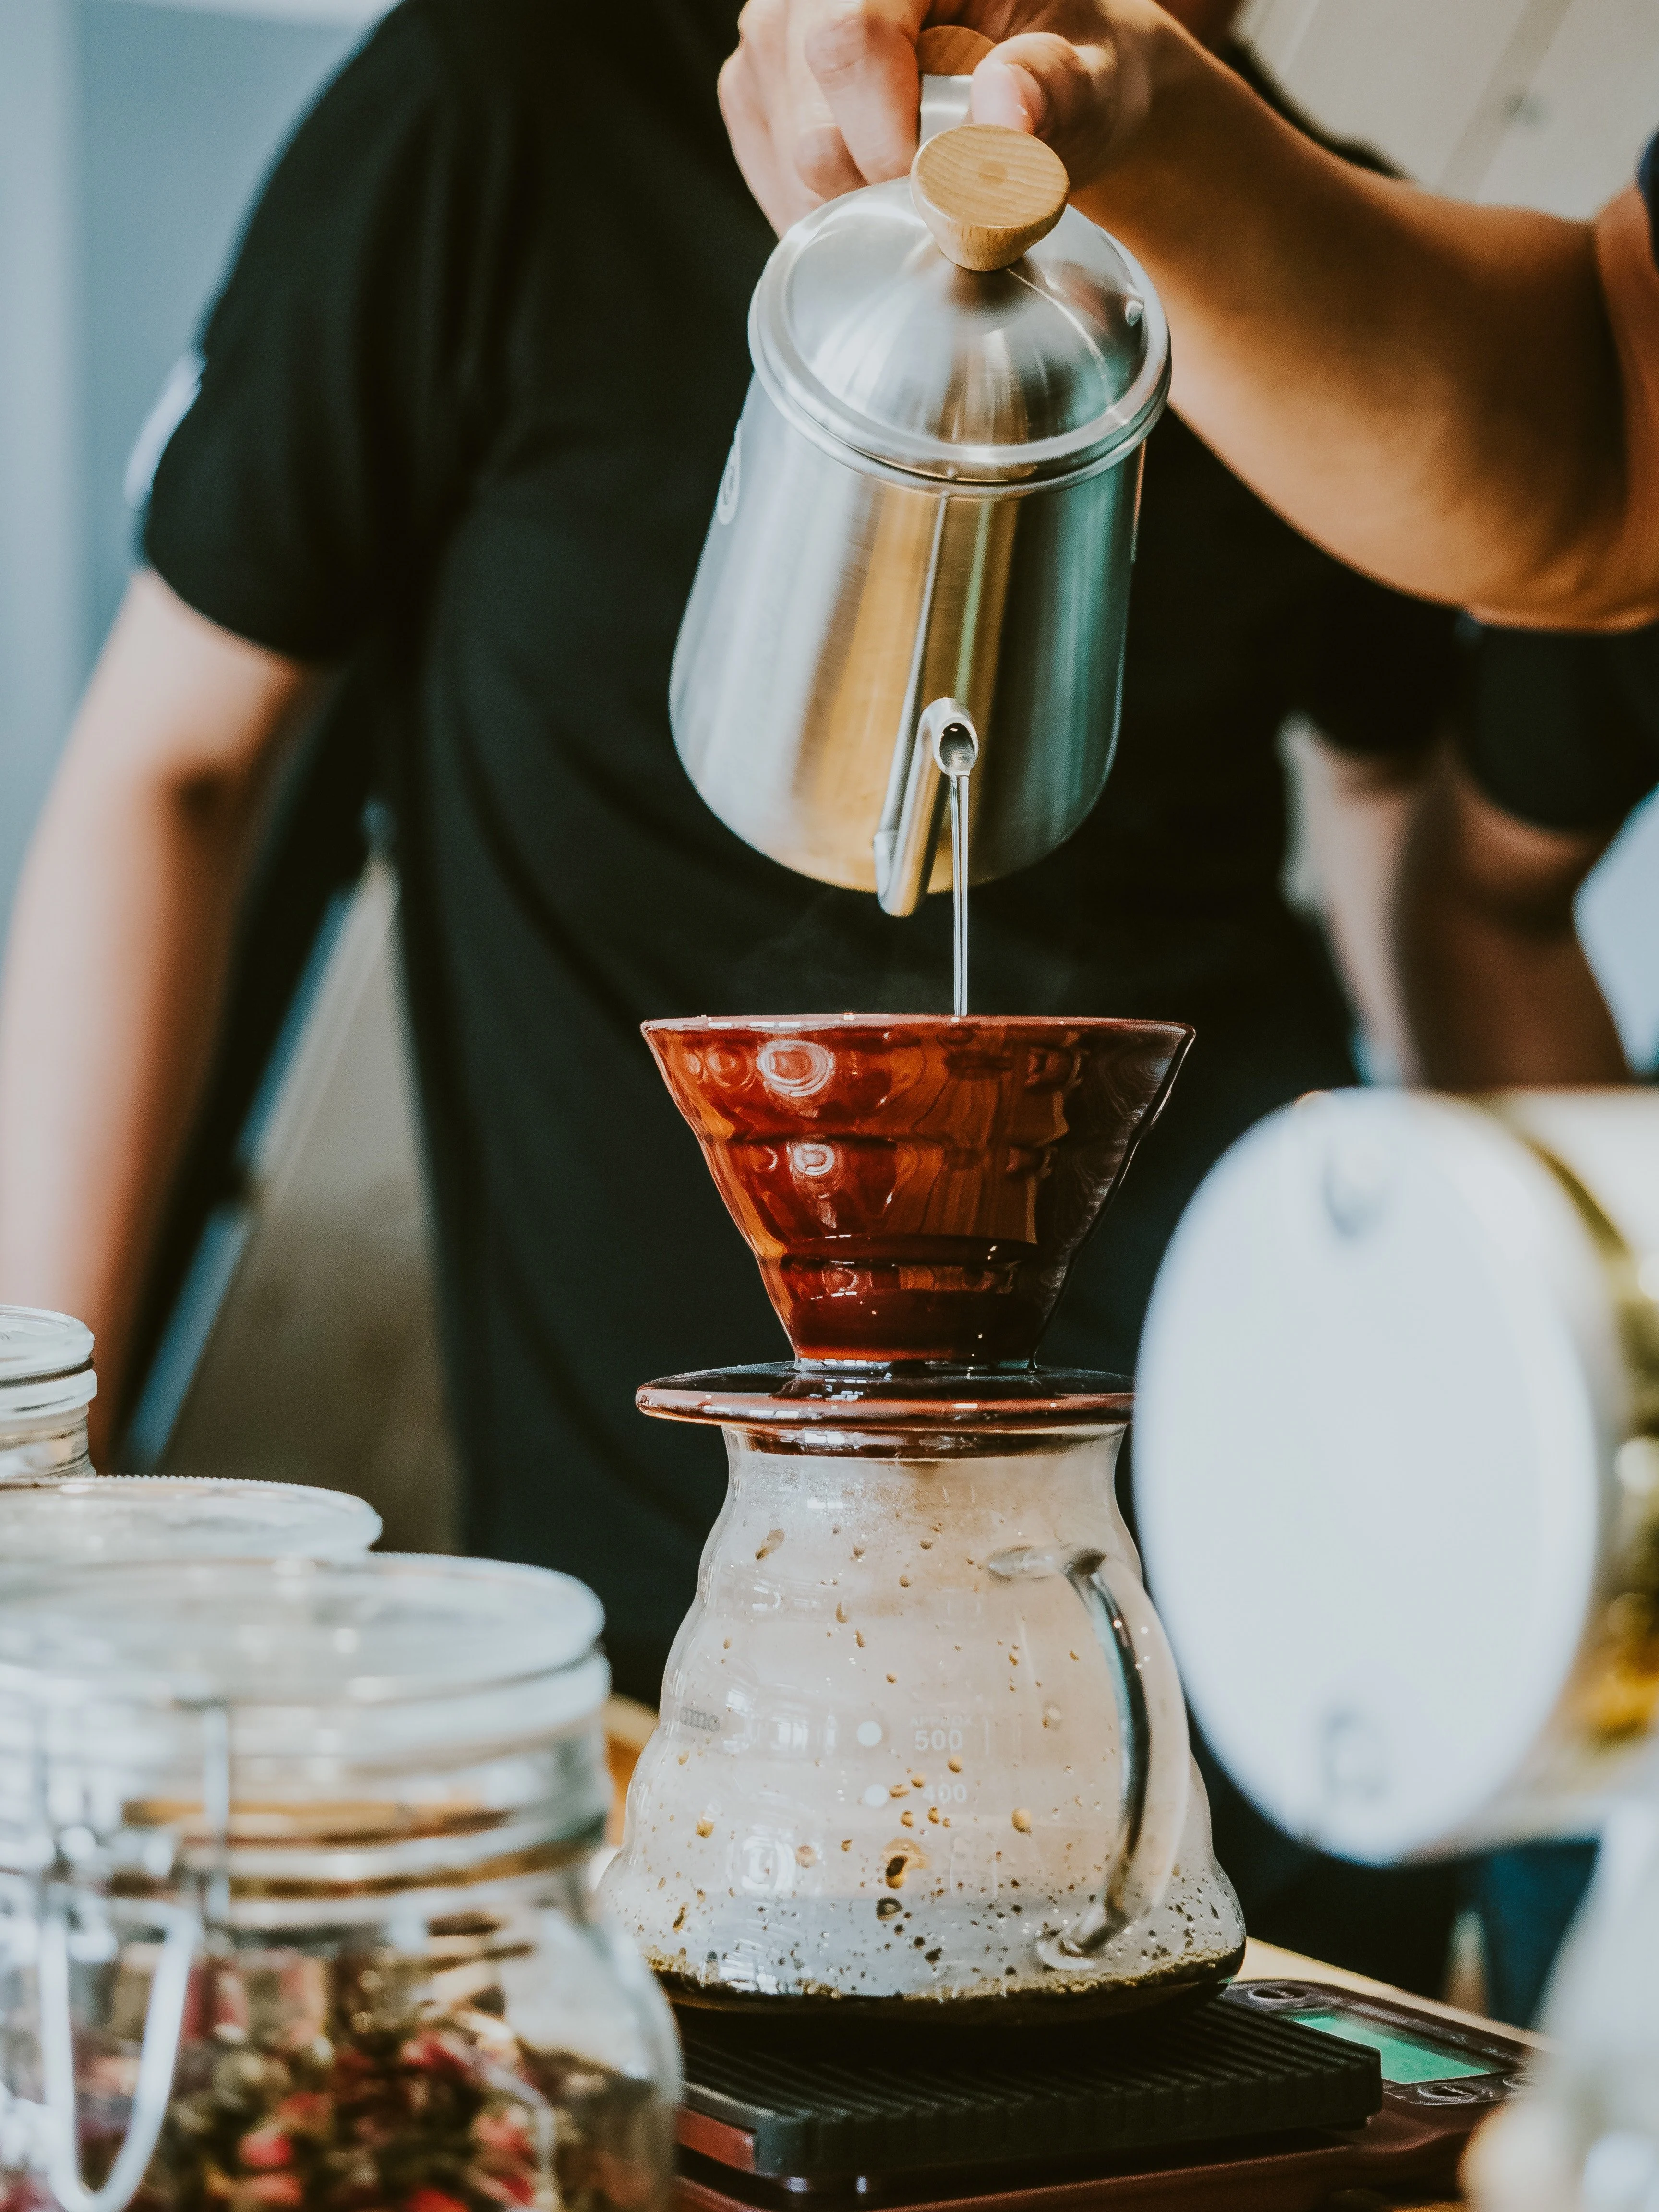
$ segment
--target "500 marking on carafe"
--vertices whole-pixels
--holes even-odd
[[[957,1768],[971,1726],[965,1717],[913,1717],[910,1726],[913,1750],[917,1758],[947,1759]],[[968,1783],[955,1778],[953,1772],[930,1771],[918,1793],[923,1800],[943,1805],[967,1803],[969,1793]]]
[[[918,1754],[927,1753],[948,1754],[960,1753],[964,1747],[965,1735],[969,1725],[965,1717],[912,1717],[913,1747]]]

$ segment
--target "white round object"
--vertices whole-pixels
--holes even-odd
[[[1379,1863],[1515,1833],[1583,1826],[1583,1807],[1540,1810],[1537,1773],[1595,1611],[1627,1396],[1607,1284],[1572,1201],[1538,1154],[1479,1107],[1437,1097],[1357,1091],[1311,1097],[1261,1123],[1211,1172],[1178,1229],[1155,1288],[1139,1367],[1136,1425],[1137,1504],[1152,1584],[1194,1711],[1218,1755],[1248,1793],[1282,1826],[1330,1851]]]
[[[83,1323],[66,1315],[21,1306],[0,1306],[0,1428],[77,1411],[95,1397],[97,1386],[93,1367],[94,1338]]]

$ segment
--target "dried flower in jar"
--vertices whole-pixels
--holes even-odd
[[[653,2086],[568,2052],[537,2049],[514,2033],[491,1961],[490,1924],[481,1918],[434,1944],[438,1955],[410,1956],[381,1948],[319,1956],[295,1951],[240,1951],[204,1962],[197,1974],[166,2124],[132,2212],[653,2212],[663,2165],[662,2129],[672,2124]],[[128,2034],[120,2057],[88,2053],[82,2069],[84,2109],[109,2111],[112,2065],[130,2094],[136,2039]],[[131,1985],[113,1998],[111,2022],[143,2014],[149,1961],[124,1960]],[[119,2132],[94,2127],[82,2161],[94,2184],[112,2163]],[[0,2190],[0,2212],[36,2212],[36,2204]],[[85,2094],[101,2064],[104,2099]]]

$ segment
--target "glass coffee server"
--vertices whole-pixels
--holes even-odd
[[[594,1908],[588,1861],[602,1838],[609,1792],[600,1714],[608,1689],[599,1603],[580,1584],[547,1571],[465,1560],[370,1556],[349,1561],[180,1562],[94,1569],[13,1597],[0,1611],[0,2203],[6,2212],[491,2212],[500,2207],[646,2212],[667,2201],[678,2074],[668,2008],[629,1946]]]

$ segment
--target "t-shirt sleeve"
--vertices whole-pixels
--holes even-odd
[[[487,409],[484,388],[501,313],[514,190],[511,140],[415,0],[406,0],[326,89],[283,155],[258,204],[202,339],[200,388],[163,450],[155,472],[142,539],[147,561],[185,602],[230,631],[299,659],[327,660],[346,654],[416,590],[465,484]]]
[[[1659,265],[1659,133],[1648,144],[1638,167],[1638,182],[1648,210],[1650,239],[1653,247],[1656,265]]]
[[[1465,765],[1483,793],[1504,811],[1537,826],[1571,832],[1612,831],[1659,783],[1659,625],[1620,636],[1481,629],[1475,637],[1457,738]]]

